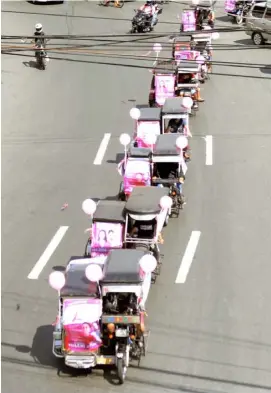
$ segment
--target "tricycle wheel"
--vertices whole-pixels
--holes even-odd
[[[127,368],[124,363],[124,359],[122,358],[118,358],[117,361],[117,374],[119,381],[120,384],[123,384],[125,380],[126,376]]]

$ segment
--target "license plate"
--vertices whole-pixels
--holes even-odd
[[[116,337],[127,337],[128,335],[128,333],[126,329],[116,329],[116,332],[115,333]]]

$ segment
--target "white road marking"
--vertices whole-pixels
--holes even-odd
[[[61,226],[58,230],[45,250],[31,271],[28,276],[28,279],[37,279],[56,249],[59,244],[66,233],[69,227],[67,226]]]
[[[103,159],[109,142],[111,137],[111,135],[110,133],[106,133],[100,145],[99,149],[97,153],[93,164],[96,165],[101,165]]]
[[[183,284],[185,283],[193,260],[201,234],[201,232],[199,231],[192,231],[191,235],[182,260],[177,276],[175,283],[178,284]]]
[[[205,138],[206,146],[206,165],[209,166],[213,165],[213,136],[209,135],[208,134]]]

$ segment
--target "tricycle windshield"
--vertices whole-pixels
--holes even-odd
[[[64,299],[63,304],[63,314],[62,316],[64,332],[64,349],[69,352],[88,352],[97,351],[102,343],[99,323],[102,313],[102,299]]]
[[[182,21],[183,31],[186,32],[191,31],[195,31],[196,29],[196,23],[195,14],[194,10],[184,10],[182,13]]]
[[[130,195],[134,187],[139,186],[149,186],[151,181],[150,178],[151,178],[150,169],[150,164],[149,160],[146,161],[138,159],[128,159],[126,167],[124,177],[124,191],[126,195]]]
[[[160,106],[162,106],[167,98],[174,97],[175,93],[175,84],[176,76],[171,74],[156,74],[155,77],[155,97],[156,103]]]
[[[186,60],[190,61],[191,60],[195,60],[199,55],[200,57],[200,53],[199,51],[187,50],[183,50],[179,51],[175,51],[175,59],[180,61],[181,60]]]
[[[94,222],[92,228],[91,256],[95,256],[102,255],[107,255],[109,251],[113,248],[121,248],[123,241],[123,224],[118,223],[98,222]]]
[[[137,138],[136,136],[137,143],[139,148],[144,147],[152,147],[153,143],[151,142],[156,139],[154,137],[160,134],[160,121],[138,121],[137,126]]]

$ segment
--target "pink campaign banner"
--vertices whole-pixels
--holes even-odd
[[[144,161],[136,160],[134,161],[128,161],[125,173],[124,180],[124,191],[126,195],[129,195],[132,191],[134,187],[139,186],[147,186],[151,185],[150,165],[149,161]]]
[[[175,76],[173,75],[157,74],[155,77],[155,92],[156,102],[159,106],[163,106],[167,98],[171,98],[174,97],[175,93]]]
[[[182,14],[182,22],[183,30],[184,32],[191,31],[195,31],[196,29],[196,25],[195,12],[192,10],[184,10]]]
[[[175,59],[178,60],[195,60],[199,55],[200,57],[200,52],[198,51],[193,51],[185,50],[183,51],[179,51],[175,52]]]
[[[138,121],[137,126],[137,138],[138,147],[148,148],[152,148],[150,147],[154,146],[147,141],[152,140],[153,136],[157,137],[160,133],[160,122],[158,121]]]
[[[64,347],[67,352],[88,352],[97,351],[102,344],[100,327],[99,322],[102,312],[102,301],[99,299],[65,299],[63,303],[63,324],[65,333],[64,338]]]
[[[236,6],[236,0],[226,0],[225,3],[225,11],[227,12],[231,12],[235,10]]]
[[[112,248],[122,248],[123,240],[123,228],[122,224],[118,223],[96,222],[92,226],[91,252],[91,257],[102,255],[107,255]]]

